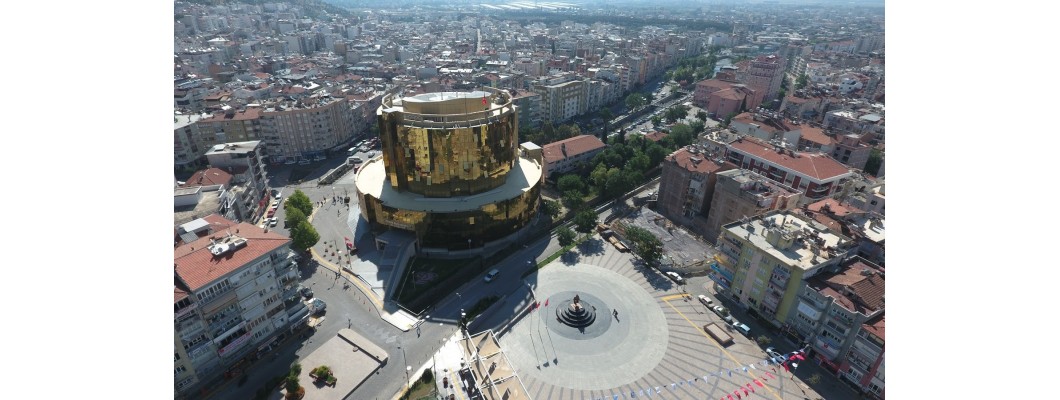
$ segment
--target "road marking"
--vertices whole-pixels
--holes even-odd
[[[678,310],[665,298],[662,300],[691,325],[701,334],[708,339],[708,342],[713,344],[717,347],[731,360],[738,365],[742,364],[734,358],[727,350],[707,335],[705,331],[694,323],[693,323],[682,313]],[[764,387],[779,400],[783,400],[771,387],[769,384]],[[758,379],[749,368],[748,373],[753,379]],[[666,297],[672,297],[671,295]]]
[[[684,297],[686,297],[690,298],[692,296],[689,294],[678,294],[674,295],[665,296],[660,300],[666,301]]]

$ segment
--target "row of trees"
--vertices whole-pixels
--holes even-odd
[[[285,226],[290,229],[290,236],[292,240],[292,247],[299,251],[306,251],[317,243],[320,238],[319,234],[308,220],[308,216],[312,214],[313,206],[312,202],[306,194],[300,190],[297,190],[289,196],[284,205],[285,215]]]
[[[564,124],[556,128],[551,123],[546,121],[540,129],[536,130],[526,127],[520,128],[519,136],[521,142],[530,141],[542,145],[576,136],[583,134],[577,124]]]
[[[666,72],[666,79],[675,81],[684,85],[694,82],[712,77],[718,58],[716,54],[718,48],[711,48],[708,54],[696,57],[690,57],[681,59],[676,68]]]

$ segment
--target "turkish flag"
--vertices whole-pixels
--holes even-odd
[[[743,390],[744,394],[745,395],[749,395],[749,391],[747,389],[741,388]]]
[[[801,360],[805,360],[805,358],[802,354],[798,353],[797,353],[793,355],[793,359],[794,358],[801,361]]]
[[[750,384],[752,383],[749,383],[745,386],[748,388],[753,392],[755,391],[754,387]]]
[[[764,384],[757,380],[755,380],[754,383],[758,385],[760,387],[764,387]]]
[[[487,97],[485,95],[482,99],[482,103],[483,105],[487,105],[488,103]]]

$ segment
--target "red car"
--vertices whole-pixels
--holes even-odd
[[[276,211],[276,209],[270,209],[267,213],[267,217],[271,218],[272,217],[275,215]]]

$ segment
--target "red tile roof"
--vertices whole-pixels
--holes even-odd
[[[714,173],[736,168],[733,164],[727,162],[719,164],[707,158],[703,153],[692,154],[687,147],[678,150],[672,153],[666,158],[666,162],[673,162],[679,167],[692,172],[707,174]],[[700,160],[697,162],[692,158]]]
[[[183,299],[188,297],[188,293],[177,286],[175,286],[174,289],[174,303],[178,302]]]
[[[824,131],[820,128],[808,126],[802,126],[799,130],[801,139],[816,143],[823,145],[828,145],[832,143],[832,139],[824,133]]]
[[[885,315],[881,314],[873,319],[868,320],[865,324],[862,325],[862,328],[868,332],[878,337],[882,340],[885,340]]]
[[[666,133],[655,131],[645,135],[645,139],[653,141],[653,142],[657,142],[668,136]]]
[[[188,285],[189,290],[195,291],[240,268],[260,257],[281,247],[290,242],[289,238],[273,232],[267,232],[262,228],[246,223],[240,223],[221,232],[216,232],[212,237],[222,238],[229,232],[234,235],[248,239],[245,247],[226,253],[218,257],[213,256],[207,247],[211,242],[210,237],[203,237],[189,244],[177,247],[174,251],[174,261],[177,275]]]
[[[850,205],[842,205],[836,200],[831,198],[827,198],[808,205],[807,209],[816,213],[823,213],[826,207],[830,213],[838,217],[842,217],[852,213],[861,213],[865,212]]]
[[[565,158],[573,157],[577,155],[605,147],[605,144],[598,138],[592,135],[580,135],[574,137],[547,144],[542,147],[544,159],[546,163],[554,163]],[[565,146],[565,155],[564,154],[564,144]]]
[[[227,185],[232,179],[232,174],[218,168],[210,168],[208,169],[196,171],[181,187],[193,187],[219,185]]]
[[[814,153],[794,152],[798,157],[792,157],[786,152],[782,154],[777,152],[772,145],[758,141],[752,138],[745,138],[729,144],[729,151],[736,150],[741,153],[746,154],[758,160],[764,160],[809,177],[822,181],[831,179],[850,173],[850,168],[821,153]]]
[[[863,260],[859,256],[844,262],[844,267],[839,273],[818,275],[808,280],[807,284],[822,294],[833,298],[837,304],[851,311],[868,315],[884,308],[885,279],[880,268]],[[866,269],[874,272],[870,275],[865,275],[861,272]]]

